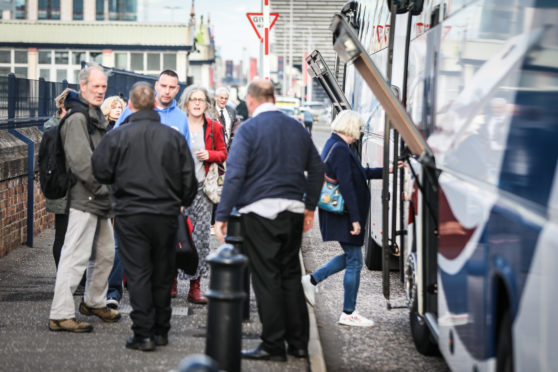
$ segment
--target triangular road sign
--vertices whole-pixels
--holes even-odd
[[[246,13],[246,15],[261,42],[263,42],[264,24],[263,17],[263,13]],[[269,29],[271,30],[278,18],[280,13],[270,13],[270,17],[271,21]]]

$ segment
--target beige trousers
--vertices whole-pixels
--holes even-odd
[[[75,317],[75,306],[73,298],[73,294],[80,282],[84,272],[87,268],[86,284],[84,300],[87,305],[94,308],[106,307],[106,296],[108,288],[108,278],[113,265],[115,248],[113,229],[110,220],[90,213],[70,208],[68,226],[57,272],[54,294],[50,312],[50,319],[61,320]]]

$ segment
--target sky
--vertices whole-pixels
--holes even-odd
[[[204,15],[204,22],[206,24],[208,13],[211,19],[211,23],[215,37],[216,48],[224,60],[232,59],[237,62],[246,58],[259,56],[260,43],[246,15],[247,12],[261,12],[262,0],[195,0],[196,19],[199,23],[200,15]],[[148,4],[149,21],[161,21],[188,22],[192,0],[167,0],[161,1],[145,0]]]

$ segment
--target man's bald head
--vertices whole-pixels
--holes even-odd
[[[264,103],[275,103],[274,89],[273,85],[270,80],[255,80],[248,85],[247,92],[246,103],[250,116],[255,111],[257,107]]]

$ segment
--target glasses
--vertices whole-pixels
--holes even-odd
[[[201,103],[206,101],[205,99],[201,98],[189,98],[189,102]]]

